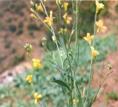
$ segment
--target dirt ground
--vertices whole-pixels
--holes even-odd
[[[2,73],[8,69],[9,69],[27,60],[25,56],[25,54],[24,47],[25,43],[30,43],[34,46],[36,50],[33,50],[33,57],[37,57],[41,56],[42,50],[42,49],[40,46],[40,42],[42,37],[46,35],[45,34],[41,23],[38,23],[32,19],[29,15],[30,13],[30,9],[29,4],[30,0],[25,0],[27,1],[21,0],[2,0],[2,1],[0,0],[0,64],[1,66],[0,73]]]
[[[118,52],[116,52],[111,54],[106,58],[107,59],[100,64],[100,65],[104,66],[98,69],[100,70],[95,70],[97,71],[94,75],[94,80],[93,82],[94,86],[97,86],[103,82],[104,78],[106,78],[100,92],[99,96],[98,96],[96,101],[93,106],[94,107],[118,107],[118,100],[116,101],[112,99],[107,99],[107,94],[111,92],[116,92],[118,95],[118,64],[117,66],[118,62]],[[109,66],[112,67],[110,71],[109,69]]]

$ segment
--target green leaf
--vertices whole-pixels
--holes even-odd
[[[56,84],[66,87],[70,92],[70,88],[64,81],[57,79],[56,79],[54,77],[53,82],[58,83]]]

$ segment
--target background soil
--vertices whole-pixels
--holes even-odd
[[[1,73],[10,68],[22,62],[26,61],[25,53],[24,52],[24,48],[23,48],[25,43],[31,43],[35,48],[35,50],[33,52],[33,56],[35,57],[39,57],[42,52],[42,50],[40,46],[40,41],[42,37],[43,36],[44,36],[43,28],[42,24],[36,22],[30,18],[29,14],[30,14],[29,10],[30,10],[29,4],[29,0],[24,1],[24,0],[7,0],[3,1],[0,1],[0,63],[1,67],[0,72]]]

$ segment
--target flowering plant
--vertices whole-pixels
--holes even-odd
[[[51,33],[52,34],[51,38],[54,43],[55,43],[57,51],[58,51],[58,56],[55,56],[52,51],[52,55],[53,59],[49,62],[55,66],[55,70],[60,72],[59,73],[59,77],[57,78],[58,77],[53,78],[53,82],[57,83],[59,87],[61,87],[62,92],[65,98],[66,107],[91,107],[97,96],[101,87],[101,85],[99,88],[96,93],[92,96],[91,97],[92,86],[93,74],[93,70],[92,68],[93,62],[100,53],[96,48],[94,45],[94,40],[96,37],[96,32],[106,31],[105,30],[106,28],[102,20],[97,20],[97,16],[99,12],[103,9],[104,9],[104,4],[100,2],[97,0],[95,2],[96,9],[94,21],[94,30],[93,34],[87,33],[83,38],[84,41],[87,42],[89,50],[90,59],[89,66],[89,71],[85,71],[88,72],[89,76],[88,77],[88,82],[83,84],[84,83],[79,83],[77,80],[78,76],[81,75],[80,67],[79,62],[81,62],[79,52],[80,45],[79,44],[80,40],[78,36],[79,35],[80,35],[81,28],[78,27],[79,23],[79,6],[81,2],[82,1],[76,0],[77,1],[71,0],[73,1],[56,0],[56,4],[58,9],[59,14],[58,17],[54,16],[55,13],[51,10],[47,10],[46,4],[49,0],[40,0],[38,3],[36,2],[31,1],[31,17],[36,20],[42,22]],[[33,59],[32,61],[32,65],[34,69],[34,71],[38,69],[41,69],[43,66],[42,62],[38,59]],[[35,103],[36,103],[40,102],[43,95],[39,94],[38,92],[34,92],[33,96],[34,96]],[[26,77],[26,81],[31,85],[33,85],[33,74],[32,76],[31,74]],[[28,44],[24,47],[29,51],[27,52],[31,52],[29,48],[31,48],[31,47],[30,43],[28,46]],[[65,43],[65,41],[63,35],[68,34],[68,38],[67,39]],[[54,57],[59,57],[59,61],[57,62]],[[55,25],[59,23],[60,23],[58,28],[57,29]],[[72,7],[71,15],[70,13],[70,4]],[[72,50],[72,46],[76,50],[78,50],[76,52]],[[74,37],[74,41],[72,43],[71,41],[72,37]],[[44,18],[39,14],[44,14]],[[46,39],[47,38],[43,39],[46,40]]]

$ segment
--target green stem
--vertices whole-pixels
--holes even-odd
[[[76,0],[75,5],[76,11],[75,15],[76,13],[76,20],[75,18],[76,26],[75,24],[76,32],[75,31],[76,38],[75,45],[77,49],[77,58],[76,62],[77,65],[75,66],[79,65],[77,63],[78,63],[79,55],[79,51],[78,38],[78,1]],[[74,70],[73,75],[73,80],[74,84],[73,82],[74,86],[74,96],[76,100],[77,97],[77,91],[76,82],[75,75],[76,75]],[[77,107],[77,104],[75,104],[75,107]]]
[[[63,67],[63,62],[59,48],[57,41],[57,38],[55,34],[54,30],[55,29],[51,26],[50,25],[52,34],[56,39],[56,41],[55,41],[58,52],[60,58],[62,69]],[[44,5],[42,0],[41,1],[41,3],[43,7],[47,17],[49,17],[49,16],[45,7],[45,5]]]
[[[90,72],[90,79],[89,84],[90,82],[89,87],[90,87],[93,77],[93,73],[94,73],[92,69],[93,61],[93,57],[91,57]],[[94,36],[96,36],[96,24],[97,14],[95,12],[94,25]],[[92,45],[94,46],[94,41]]]
[[[85,104],[87,104],[87,100],[88,100],[90,94],[89,90],[90,90],[93,78],[94,71],[92,70],[93,62],[93,57],[91,55],[90,68],[90,73],[88,85],[88,89],[87,94],[85,99],[85,103],[84,107],[88,106]],[[94,22],[94,36],[96,36],[96,25],[97,13],[95,13]],[[94,46],[94,42],[93,41],[92,46]]]

